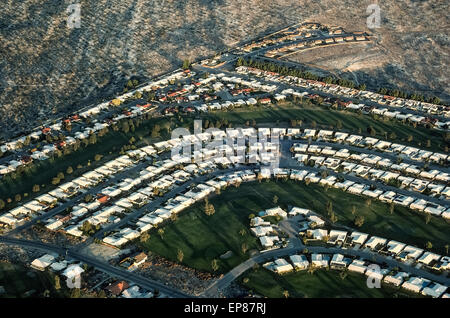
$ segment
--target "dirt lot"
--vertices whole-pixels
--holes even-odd
[[[180,289],[189,294],[199,295],[202,292],[214,281],[215,277],[208,273],[203,273],[175,263],[166,260],[156,255],[150,255],[147,261],[135,272],[147,277],[165,282],[170,286]]]

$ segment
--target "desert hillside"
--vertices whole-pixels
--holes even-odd
[[[45,0],[2,0],[0,7],[0,136],[38,125],[41,120],[58,117],[66,113],[71,112],[121,91],[125,81],[133,75],[142,79],[167,71],[181,65],[181,60],[208,56],[238,43],[301,21],[312,21],[341,26],[349,30],[366,30],[366,7],[373,1],[335,0],[169,0],[81,0],[81,28],[67,28],[67,6],[77,1]],[[371,52],[364,52],[365,48],[338,51],[334,54],[297,57],[297,59],[328,68],[337,73],[344,72],[356,76],[358,80],[376,84],[377,78],[383,83],[438,96],[448,100],[450,95],[448,87],[449,17],[445,1],[387,0],[380,2],[382,19],[381,28],[374,32],[377,40]]]

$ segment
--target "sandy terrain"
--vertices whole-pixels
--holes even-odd
[[[349,30],[366,30],[366,8],[371,1],[335,0],[160,0],[81,0],[81,28],[67,28],[67,6],[75,1],[45,0],[27,0],[21,1],[5,0],[0,2],[0,134],[29,128],[46,119],[59,117],[121,91],[124,83],[132,75],[143,79],[176,68],[184,58],[193,59],[213,54],[238,43],[301,21],[314,21],[342,26]],[[442,96],[448,96],[448,37],[449,23],[448,12],[445,1],[386,0],[380,2],[383,27],[376,32],[379,53],[384,62],[375,68],[374,57],[368,61],[371,66],[368,70],[364,61],[349,63],[354,57],[342,58],[329,67],[352,70],[360,79],[369,76],[426,92],[442,92]]]

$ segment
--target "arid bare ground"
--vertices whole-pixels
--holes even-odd
[[[205,272],[201,272],[176,263],[170,261],[156,255],[150,254],[147,261],[136,270],[136,273],[153,279],[165,282],[170,286],[181,289],[183,291],[189,294],[198,295],[208,288],[214,281],[215,277],[211,274]]]
[[[21,1],[5,0],[0,3],[0,136],[32,127],[47,119],[59,117],[119,92],[128,78],[134,75],[145,78],[173,69],[181,64],[182,59],[193,59],[213,54],[236,44],[301,21],[313,21],[342,26],[351,31],[366,30],[366,8],[373,0],[217,0],[81,0],[81,28],[67,28],[67,7],[76,0],[25,0]],[[382,20],[380,29],[376,30],[377,44],[386,62],[377,67],[367,69],[357,65],[350,66],[346,63],[337,69],[352,68],[359,78],[371,77],[424,92],[437,92],[443,98],[448,97],[448,49],[449,15],[445,1],[387,0],[380,2]]]

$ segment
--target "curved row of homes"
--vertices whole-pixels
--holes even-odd
[[[345,255],[345,250],[340,253],[318,253],[304,254],[300,253],[289,255],[289,258],[277,258],[272,261],[264,263],[263,267],[276,273],[281,275],[295,271],[303,271],[313,267],[314,270],[327,269],[331,269],[339,271],[347,271],[364,275],[368,282],[378,281],[381,289],[382,287],[381,283],[395,287],[400,287],[410,292],[419,293],[425,296],[436,298],[450,298],[449,288],[445,285],[433,281],[419,276],[413,275],[407,272],[389,268],[379,268],[379,264],[349,255]],[[372,270],[377,267],[376,271]]]
[[[54,209],[63,204],[72,206],[71,218],[59,215],[50,228],[55,230],[66,224],[75,222],[76,218],[108,208],[108,213],[89,219],[94,225],[102,224],[112,214],[119,214],[136,206],[142,206],[151,201],[156,190],[159,194],[176,185],[196,177],[200,170],[204,173],[224,167],[237,167],[251,160],[262,165],[273,163],[280,155],[280,145],[312,136],[320,141],[338,142],[335,138],[341,138],[346,133],[319,131],[278,128],[237,128],[224,131],[205,132],[179,137],[130,151],[126,154],[108,162],[102,166],[64,184],[51,191],[0,215],[0,224],[14,226],[29,219],[34,216]],[[318,171],[308,171],[305,166],[297,166],[304,171],[275,170],[277,174],[288,175],[293,179],[302,180],[306,178],[311,182],[336,187],[352,193],[365,195],[385,201],[403,205],[447,218],[449,217],[448,196],[448,167],[448,155],[430,152],[387,142],[367,137],[357,138],[350,134],[340,145],[353,145],[363,149],[367,147],[380,151],[378,145],[385,144],[384,150],[393,148],[400,155],[415,161],[418,156],[425,156],[427,161],[433,163],[433,169],[411,165],[394,163],[381,156],[358,156],[348,152],[316,147],[293,143],[295,153],[309,150],[330,156],[323,160],[318,155],[306,158],[320,168],[331,170],[341,167],[351,180],[345,180],[340,176],[330,175],[324,178]],[[408,184],[411,190],[400,189],[397,191],[373,188],[364,177],[375,178],[391,182],[394,178],[404,186]],[[193,144],[201,145],[199,149],[186,156],[176,156],[170,159],[160,159],[174,148]],[[235,139],[241,136],[245,137],[247,144],[229,144],[229,138]],[[81,202],[81,195],[86,193],[93,194],[94,200],[90,202]],[[116,197],[121,199],[121,209],[111,210],[111,206]],[[305,154],[296,153],[295,158],[301,162],[305,162]],[[223,143],[216,144],[215,148],[208,147],[212,138]],[[122,178],[118,177],[124,171],[132,171],[130,175]],[[256,143],[248,144],[251,136],[257,136]],[[78,233],[76,223],[72,225],[73,233]],[[355,177],[361,177],[362,182],[353,181]],[[333,156],[339,157],[339,165]],[[378,168],[371,167],[366,163],[373,164]],[[351,161],[360,160],[360,165]],[[267,175],[264,168],[261,175]],[[358,144],[351,141],[359,139]]]
[[[296,151],[298,146],[306,154],[311,146],[303,142],[303,138],[314,138],[316,142],[330,142],[343,135],[337,131],[329,134],[325,131],[297,130],[281,128],[243,128],[186,135],[131,151],[27,203],[0,216],[0,222],[12,228],[38,215],[52,214],[49,218],[43,218],[45,226],[52,231],[61,231],[74,236],[85,237],[83,229],[87,223],[100,229],[105,228],[111,229],[103,240],[105,244],[120,247],[138,238],[144,233],[166,221],[170,222],[170,218],[219,189],[232,185],[267,178],[286,178],[339,188],[348,192],[387,202],[391,202],[448,218],[449,210],[447,198],[429,197],[447,203],[440,206],[417,196],[425,194],[418,191],[415,198],[414,190],[409,197],[391,190],[376,189],[363,178],[344,174],[323,176],[321,167],[301,166],[298,162],[296,167],[274,168],[270,166],[283,150],[283,142],[287,148]],[[310,239],[321,239],[327,236],[330,243],[343,244],[349,236],[352,244],[358,244],[375,252],[388,254],[403,262],[419,263],[435,270],[445,270],[448,266],[448,257],[435,254],[398,242],[357,232],[348,233],[320,228],[325,222],[318,216],[297,208],[285,215],[305,214],[309,221],[306,233]],[[417,175],[424,177],[423,172],[427,172],[437,184],[445,184],[448,156],[438,156],[433,153],[426,153],[427,160],[432,162],[437,173],[424,170],[423,165]],[[188,156],[177,154],[166,158],[171,150],[196,143],[203,145]],[[371,151],[378,150],[381,158],[364,157],[385,168],[394,166],[388,164],[376,145],[385,141],[372,142]],[[227,138],[250,137],[255,133],[259,139],[254,144],[227,143]],[[277,241],[269,231],[260,237],[261,245],[266,248],[277,246]],[[182,189],[171,197],[164,196],[164,203],[155,205],[154,200],[177,188]],[[331,148],[312,147],[311,151],[336,155]],[[212,138],[224,142],[212,149],[205,147]],[[407,153],[403,156],[414,162],[418,153],[424,155],[423,150],[417,149],[416,154]],[[363,149],[367,142],[367,137],[360,140],[356,147]],[[63,209],[56,216],[50,212],[68,205],[71,209]],[[136,213],[124,225],[119,222],[132,213]],[[345,146],[349,141],[345,138],[336,145]],[[92,194],[92,199],[86,203],[85,194]],[[399,148],[395,145],[396,151],[400,153],[408,147]],[[254,148],[250,154],[242,152],[243,148],[249,151]],[[425,286],[419,290],[430,293]],[[300,156],[292,155],[295,163]],[[254,163],[244,163],[252,157]],[[357,160],[350,154],[346,159]],[[334,172],[327,166],[323,166],[327,171]],[[272,214],[282,209],[276,207]],[[192,186],[181,188],[190,182]],[[430,283],[427,288],[436,287]]]

